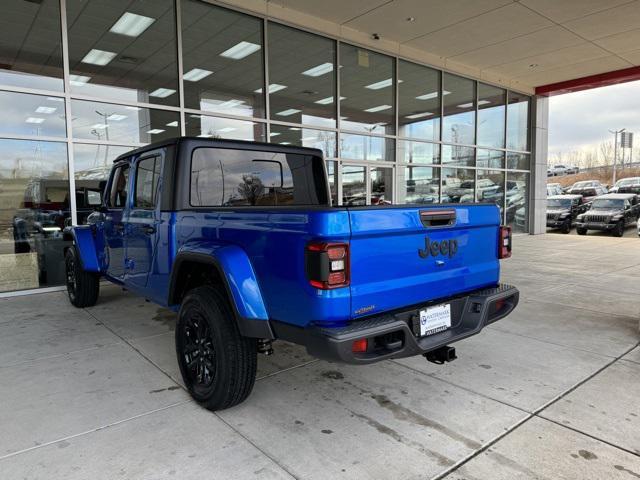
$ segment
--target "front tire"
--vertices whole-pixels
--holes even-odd
[[[78,308],[83,308],[92,306],[96,304],[99,293],[99,275],[95,273],[85,271],[81,266],[78,253],[75,247],[70,247],[65,253],[66,283],[68,295],[71,304]]]
[[[576,230],[578,235],[585,235],[587,234],[587,230],[586,228],[582,228],[578,227]]]
[[[616,225],[612,232],[614,237],[621,237],[624,235],[625,227],[624,220],[620,220]]]
[[[564,234],[569,234],[571,229],[571,220],[569,217],[563,224],[561,228],[561,232]]]
[[[184,299],[179,312],[175,333],[176,352],[181,373],[186,386],[193,398],[206,408],[213,411],[229,408],[243,402],[250,394],[255,383],[257,364],[257,339],[243,337],[240,333],[227,299],[211,286],[203,286],[191,290]]]

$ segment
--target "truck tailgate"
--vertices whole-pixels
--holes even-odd
[[[497,284],[499,277],[498,240],[500,221],[500,210],[493,204],[471,204],[467,205],[440,205],[426,206],[349,208],[351,231],[350,260],[351,270],[351,317],[354,318],[453,296],[476,289]]]

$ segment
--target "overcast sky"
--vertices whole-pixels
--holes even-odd
[[[613,135],[608,130],[619,130],[623,128],[635,133],[634,137],[634,147],[640,146],[640,81],[636,81],[612,86],[555,96],[550,98],[549,129],[549,154],[585,149],[593,145],[597,145],[604,140],[613,140]]]

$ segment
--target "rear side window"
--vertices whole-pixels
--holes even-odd
[[[190,202],[194,207],[217,206],[272,206],[319,205],[328,203],[326,184],[321,158],[308,155],[202,147],[194,150],[191,163]]]
[[[116,208],[124,208],[126,204],[128,192],[129,168],[129,164],[117,167],[117,168],[114,172],[109,198],[109,206]]]
[[[158,187],[161,171],[161,159],[159,155],[139,160],[137,166],[135,188],[135,201],[134,205],[139,208],[154,208],[157,203]]]

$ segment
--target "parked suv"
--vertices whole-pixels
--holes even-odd
[[[482,328],[508,315],[517,306],[519,295],[517,288],[499,283],[500,259],[511,255],[511,228],[501,226],[500,210],[495,204],[367,206],[332,206],[324,159],[320,150],[261,143],[190,138],[176,138],[128,152],[115,160],[101,208],[89,217],[89,224],[67,228],[64,236],[74,242],[65,252],[68,297],[75,307],[91,306],[97,302],[100,276],[154,302],[178,312],[175,336],[178,364],[187,389],[196,400],[211,410],[227,408],[245,400],[255,385],[257,353],[272,353],[271,342],[279,338],[303,345],[311,355],[331,361],[363,365],[387,359],[421,355],[438,364],[455,359],[455,350],[449,344],[480,332]]]
[[[638,221],[640,213],[640,204],[638,201],[638,196],[634,194],[608,194],[597,198],[592,202],[591,207],[588,212],[578,215],[577,220],[577,233],[584,236],[588,230],[594,230],[611,231],[614,236],[619,237],[623,236],[626,226]]]
[[[547,198],[547,211],[546,209],[547,220],[546,224],[548,228],[560,229],[562,233],[568,234],[570,231],[578,215],[587,211],[588,206],[582,202],[582,196],[578,195],[555,195]]]
[[[551,172],[553,176],[564,175],[567,173],[567,167],[563,165],[559,164],[551,167]]]
[[[613,188],[610,189],[611,193],[627,193],[640,194],[640,177],[631,177],[619,180],[618,180]]]
[[[574,183],[565,193],[569,194],[582,195],[583,199],[583,202],[587,203],[591,201],[598,196],[603,195],[608,193],[607,188],[601,184],[599,180],[588,180]]]

